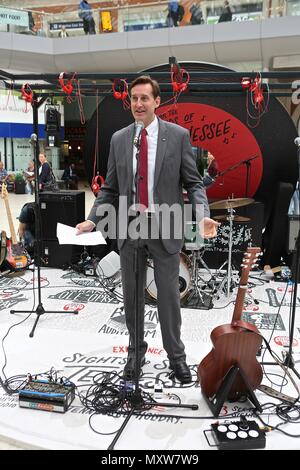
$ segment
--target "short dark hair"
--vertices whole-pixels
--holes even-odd
[[[152,87],[152,93],[155,100],[159,95],[160,97],[160,89],[159,85],[157,81],[152,79],[150,76],[144,75],[145,76],[140,76],[135,79],[131,84],[130,88],[130,92],[136,85],[145,84],[150,84]]]

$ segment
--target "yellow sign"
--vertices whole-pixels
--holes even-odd
[[[104,31],[112,31],[111,13],[108,11],[101,11],[101,15],[102,29]]]

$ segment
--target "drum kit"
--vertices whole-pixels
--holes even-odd
[[[250,218],[234,214],[235,208],[248,205],[253,203],[255,199],[247,198],[237,198],[217,201],[210,204],[210,209],[223,209],[228,211],[226,213],[212,217],[218,222],[229,222],[228,253],[228,257],[221,267],[214,272],[210,269],[204,259],[205,251],[212,250],[216,239],[204,239],[201,237],[197,223],[193,221],[185,223],[185,239],[184,248],[180,255],[179,278],[179,284],[180,298],[183,306],[188,306],[207,309],[212,307],[212,300],[219,297],[219,293],[223,291],[228,298],[230,292],[238,284],[233,275],[234,267],[232,263],[233,229],[233,223],[246,223],[250,221]],[[102,279],[108,279],[110,282],[115,276],[115,271],[118,275],[115,282],[120,284],[120,264],[118,260],[113,259],[106,260],[108,256],[99,263],[100,272],[97,269],[97,275]],[[151,300],[157,300],[157,289],[154,278],[154,274],[153,259],[148,260],[146,275],[146,291]],[[120,257],[113,252],[118,258]]]
[[[231,288],[237,285],[233,277],[232,272],[232,250],[233,236],[232,238],[233,230],[233,223],[236,222],[242,223],[249,222],[251,218],[239,216],[234,215],[234,208],[239,207],[245,206],[253,203],[255,199],[249,198],[237,198],[235,199],[229,199],[215,202],[210,204],[210,209],[227,209],[227,214],[223,214],[215,217],[216,220],[221,221],[225,221],[225,220],[229,222],[229,231],[228,254],[228,258],[219,269],[219,272],[223,270],[227,264],[227,272],[225,276],[222,280],[218,290],[219,292],[226,285],[226,294],[229,298]]]
[[[179,282],[180,298],[183,304],[188,304],[188,299],[194,296],[198,297],[199,301],[199,305],[205,305],[205,299],[209,296],[211,306],[206,308],[211,308],[212,304],[212,299],[214,296],[219,297],[219,293],[223,290],[226,296],[229,297],[231,291],[239,282],[234,280],[233,272],[234,268],[232,264],[233,226],[234,223],[247,223],[251,218],[235,215],[235,208],[252,204],[255,200],[251,198],[233,198],[214,202],[209,205],[210,209],[224,209],[228,212],[214,217],[218,222],[229,222],[228,258],[214,274],[203,259],[206,249],[213,247],[214,239],[210,239],[206,240],[201,237],[196,222],[186,222],[184,251],[180,252]],[[155,284],[152,260],[149,260],[146,276],[146,290],[151,299],[157,300],[157,289]]]

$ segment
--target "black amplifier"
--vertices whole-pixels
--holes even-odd
[[[62,383],[59,380],[58,382],[45,380],[29,380],[26,384],[19,392],[19,406],[27,408],[64,413],[68,408],[74,399],[75,397],[75,387],[74,383],[66,381]]]

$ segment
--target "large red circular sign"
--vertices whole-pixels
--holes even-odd
[[[157,113],[159,117],[167,121],[176,123],[189,130],[191,143],[195,147],[200,147],[207,150],[213,154],[218,163],[220,173],[228,170],[224,176],[218,177],[217,182],[208,190],[208,194],[211,198],[220,199],[227,197],[243,197],[246,195],[247,167],[246,160],[251,159],[249,163],[248,194],[249,198],[254,195],[260,183],[263,169],[263,162],[261,150],[252,132],[241,121],[231,114],[217,107],[199,103],[179,103],[175,106],[164,106],[160,107]],[[237,165],[236,169],[229,169]]]

